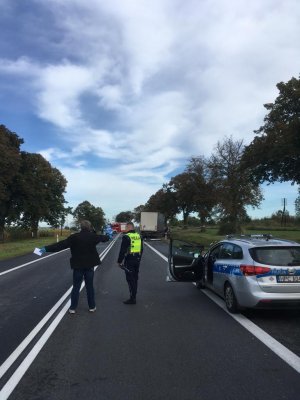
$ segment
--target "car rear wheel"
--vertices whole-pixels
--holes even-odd
[[[224,295],[225,303],[227,308],[230,313],[237,313],[239,308],[238,305],[232,286],[228,283],[226,283],[225,286],[224,291]]]

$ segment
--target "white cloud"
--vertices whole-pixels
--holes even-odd
[[[90,195],[96,197],[89,175],[111,184],[109,194],[115,198],[124,181],[143,203],[173,172],[184,166],[188,158],[197,155],[209,156],[217,142],[230,135],[237,139],[243,138],[247,144],[253,139],[253,130],[259,128],[266,113],[263,104],[275,100],[277,95],[276,84],[299,74],[300,56],[299,40],[300,34],[300,5],[298,0],[255,0],[251,2],[244,0],[190,0],[183,2],[176,0],[129,0],[125,2],[118,0],[103,1],[97,0],[50,0],[39,6],[47,9],[54,20],[55,40],[50,31],[45,33],[55,57],[50,54],[46,61],[40,53],[22,54],[16,57],[0,59],[0,75],[23,77],[32,90],[30,101],[35,103],[35,114],[56,127],[59,141],[53,148],[41,150],[42,154],[53,163],[77,166],[76,174],[67,169],[69,177],[68,198],[82,196],[85,191],[76,191],[80,173],[84,178],[82,184]],[[103,172],[89,170],[89,157],[99,160],[97,168]],[[105,166],[107,162],[115,163],[109,169]]]
[[[145,203],[145,198],[148,199],[156,190],[157,186],[128,179],[123,176],[119,176],[110,171],[106,172],[100,170],[65,168],[60,169],[68,181],[68,198],[71,199],[69,203],[70,207],[75,207],[84,200],[87,200],[94,205],[102,208],[106,214],[106,218],[112,219],[112,217],[122,211],[131,210],[135,207]]]

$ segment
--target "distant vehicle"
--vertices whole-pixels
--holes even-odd
[[[125,232],[126,231],[126,227],[127,223],[120,223],[120,232]]]
[[[224,299],[227,308],[231,313],[235,313],[242,308],[300,308],[300,244],[296,242],[273,238],[269,235],[256,235],[246,236],[230,237],[213,245],[202,258],[199,245],[176,240],[171,241],[170,247],[169,268],[170,280],[190,282],[196,282],[197,287],[206,287],[214,291]]]
[[[115,234],[118,233],[127,231],[126,230],[126,223],[124,222],[115,222],[111,224],[112,229]]]
[[[164,237],[166,228],[165,218],[164,215],[158,212],[141,212],[140,225],[140,233],[143,238],[159,238]]]
[[[120,223],[116,222],[112,223],[111,222],[111,227],[113,231],[114,234],[119,233],[121,232],[121,228]]]

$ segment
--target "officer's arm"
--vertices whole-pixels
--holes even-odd
[[[118,258],[118,264],[123,264],[121,263],[125,260],[124,259],[130,245],[130,238],[129,240],[128,236],[124,235],[122,239],[121,246]]]

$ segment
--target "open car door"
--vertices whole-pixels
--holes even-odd
[[[174,240],[170,240],[169,261],[169,273],[168,280],[173,281],[192,282],[201,281],[203,277],[204,267],[203,257],[200,255],[203,250],[203,246],[196,244],[191,243],[176,239],[172,239]]]

